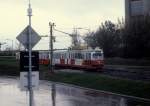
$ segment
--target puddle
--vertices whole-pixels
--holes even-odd
[[[150,102],[134,99],[122,97],[120,96],[112,95],[105,93],[92,90],[87,90],[70,86],[63,85],[59,84],[55,84],[44,81],[41,81],[41,83],[38,91],[34,91],[34,106],[150,106]],[[11,78],[0,78],[0,97],[1,103],[0,101],[0,106],[28,106],[29,102],[28,104],[29,97],[28,99],[28,92],[24,91],[20,91],[20,90],[18,87],[19,80]]]

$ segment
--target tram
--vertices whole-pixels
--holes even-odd
[[[104,57],[103,50],[101,49],[99,49],[95,48],[97,49],[92,50],[94,49],[84,50],[57,50],[53,52],[53,62],[52,64],[57,68],[66,68],[79,69],[100,70],[103,68],[104,64]],[[39,51],[39,60],[40,64],[45,64],[45,65],[49,64],[49,51]]]

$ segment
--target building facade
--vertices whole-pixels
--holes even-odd
[[[125,0],[125,16],[126,22],[131,20],[134,19],[140,18],[147,15],[150,15],[150,0]]]

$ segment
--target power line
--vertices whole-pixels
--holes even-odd
[[[55,31],[66,34],[72,37],[72,34],[66,32],[56,29],[54,29]]]

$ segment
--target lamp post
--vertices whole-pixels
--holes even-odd
[[[5,39],[12,42],[11,43],[12,50],[13,52],[13,40],[11,39]]]
[[[80,29],[87,30],[90,35],[91,30],[87,28],[79,27],[75,29]],[[84,43],[87,45],[86,47],[88,50],[88,43]]]
[[[7,44],[5,42],[3,43],[0,42],[0,52],[1,50],[2,45]]]
[[[12,51],[12,57],[13,55],[13,40],[11,39],[7,39],[5,40],[11,41],[11,46],[12,48],[11,47]]]
[[[83,29],[88,31],[89,33],[90,31],[90,29],[86,28],[79,27],[75,29]]]
[[[14,53],[13,52],[13,40],[11,39],[6,39],[7,41],[11,41],[11,48],[10,50],[11,52],[12,57]]]
[[[40,37],[50,37],[47,35],[40,35]]]

